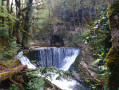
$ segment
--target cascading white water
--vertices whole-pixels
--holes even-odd
[[[27,57],[23,55],[23,51],[20,51],[18,54],[16,59],[20,60],[21,64],[24,65],[28,65],[26,66],[30,69],[35,69],[36,67],[37,66],[33,65]]]
[[[78,84],[77,83],[75,80],[71,80],[69,81],[65,79],[61,78],[60,80],[56,80],[57,76],[58,75],[54,75],[51,81],[52,83],[60,87],[61,89],[66,90],[72,90],[74,85]],[[59,69],[66,71],[70,68],[71,64],[75,61],[76,56],[79,54],[79,50],[75,50],[77,51],[74,51],[74,55],[70,56],[66,56],[63,61],[65,61],[63,63],[65,64]]]
[[[53,66],[59,68],[61,70],[67,71],[73,63],[78,55],[80,51],[80,49],[78,48],[53,48],[47,47],[49,48],[40,48],[37,50],[32,51],[32,54],[30,54],[32,60],[36,60],[41,62],[40,67],[45,66],[43,67],[48,67]],[[52,76],[52,80],[51,78],[46,78],[48,79],[54,84],[59,87],[63,90],[86,90],[81,84],[76,82],[75,80],[71,80],[71,79],[69,80],[62,78],[60,80],[56,80],[57,74],[53,74]],[[32,64],[30,62],[28,58],[23,55],[23,51],[22,51],[17,55],[17,59],[19,59],[23,65],[27,65],[29,67],[27,68],[33,69],[37,68]],[[77,84],[79,86],[77,87],[81,89],[75,89],[74,89]]]
[[[36,60],[36,61],[41,63],[37,66],[42,67],[51,67],[51,66],[67,71],[65,70],[69,70],[68,69],[75,60],[76,56],[79,54],[80,50],[79,48],[70,48],[64,47],[60,48],[52,47],[45,47],[47,48],[41,47],[43,48],[38,48],[37,50],[33,50],[30,54],[30,59],[32,60]]]
[[[76,48],[59,48],[62,49],[57,51],[64,51],[62,53],[60,52],[59,56],[60,55],[62,55],[63,54],[64,55],[63,60],[59,59],[63,62],[59,64],[61,64],[61,68],[60,66],[59,69],[65,71],[69,70],[70,67],[74,62],[77,56],[79,55],[80,49]],[[75,80],[71,79],[68,80],[64,78],[60,78],[59,80],[55,79],[59,76],[57,74],[53,74],[52,76],[52,80],[51,78],[48,78],[52,83],[59,87],[63,90],[79,90],[80,89],[81,90],[86,90],[82,85]],[[78,89],[77,89],[75,89],[75,86],[78,85]],[[65,50],[62,50],[63,49]],[[65,56],[64,54],[65,53]]]
[[[67,71],[74,62],[79,53],[79,50],[75,50],[72,56],[66,56],[63,61],[65,61],[63,63],[65,64],[59,69],[66,71]]]

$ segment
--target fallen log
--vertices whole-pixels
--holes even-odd
[[[27,66],[25,65],[21,65],[15,68],[6,70],[1,72],[0,75],[0,82],[4,81],[4,80],[12,78],[12,76],[16,75],[15,74],[19,73],[23,70],[27,68]]]

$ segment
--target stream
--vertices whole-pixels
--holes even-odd
[[[68,71],[69,71],[70,67],[74,62],[76,58],[80,53],[80,49],[79,48],[63,47],[59,48],[53,47],[41,47],[43,48],[38,48],[33,50],[30,52],[30,56],[29,59],[25,56],[23,55],[23,51],[22,51],[17,55],[17,59],[19,59],[23,65],[27,65],[29,69],[34,69],[37,67],[33,65],[30,61],[30,60],[34,60],[38,63],[40,64],[36,66],[39,67],[53,67],[51,66],[58,68],[59,70]],[[58,80],[56,80],[57,76],[57,74],[52,74],[52,79],[48,78],[52,83],[59,87],[63,90],[88,90],[88,89],[78,82],[76,80],[72,79],[61,78]]]

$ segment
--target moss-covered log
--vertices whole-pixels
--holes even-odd
[[[6,70],[1,72],[0,75],[0,82],[12,77],[13,76],[18,73],[19,73],[23,70],[27,68],[27,66],[26,65],[22,65],[20,66],[19,66],[15,68]]]
[[[108,53],[106,57],[106,59],[108,70],[110,70],[111,74],[109,76],[108,80],[108,84],[109,90],[118,90],[119,88],[119,0],[115,0],[109,7],[108,15],[109,19],[109,23],[111,32],[112,39],[111,37],[112,42],[112,46]]]

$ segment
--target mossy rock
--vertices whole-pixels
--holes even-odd
[[[81,59],[81,54],[79,54],[76,58],[74,63],[71,65],[70,69],[71,71],[74,70],[78,72],[79,68],[79,66]]]
[[[108,14],[110,26],[111,28],[115,28],[119,29],[119,0],[117,0],[111,4],[109,8]]]
[[[112,47],[109,51],[106,59],[106,64],[108,68],[108,70],[112,73],[109,75],[108,82],[108,86],[110,89],[111,90],[118,90],[119,86],[119,50],[115,48]]]

